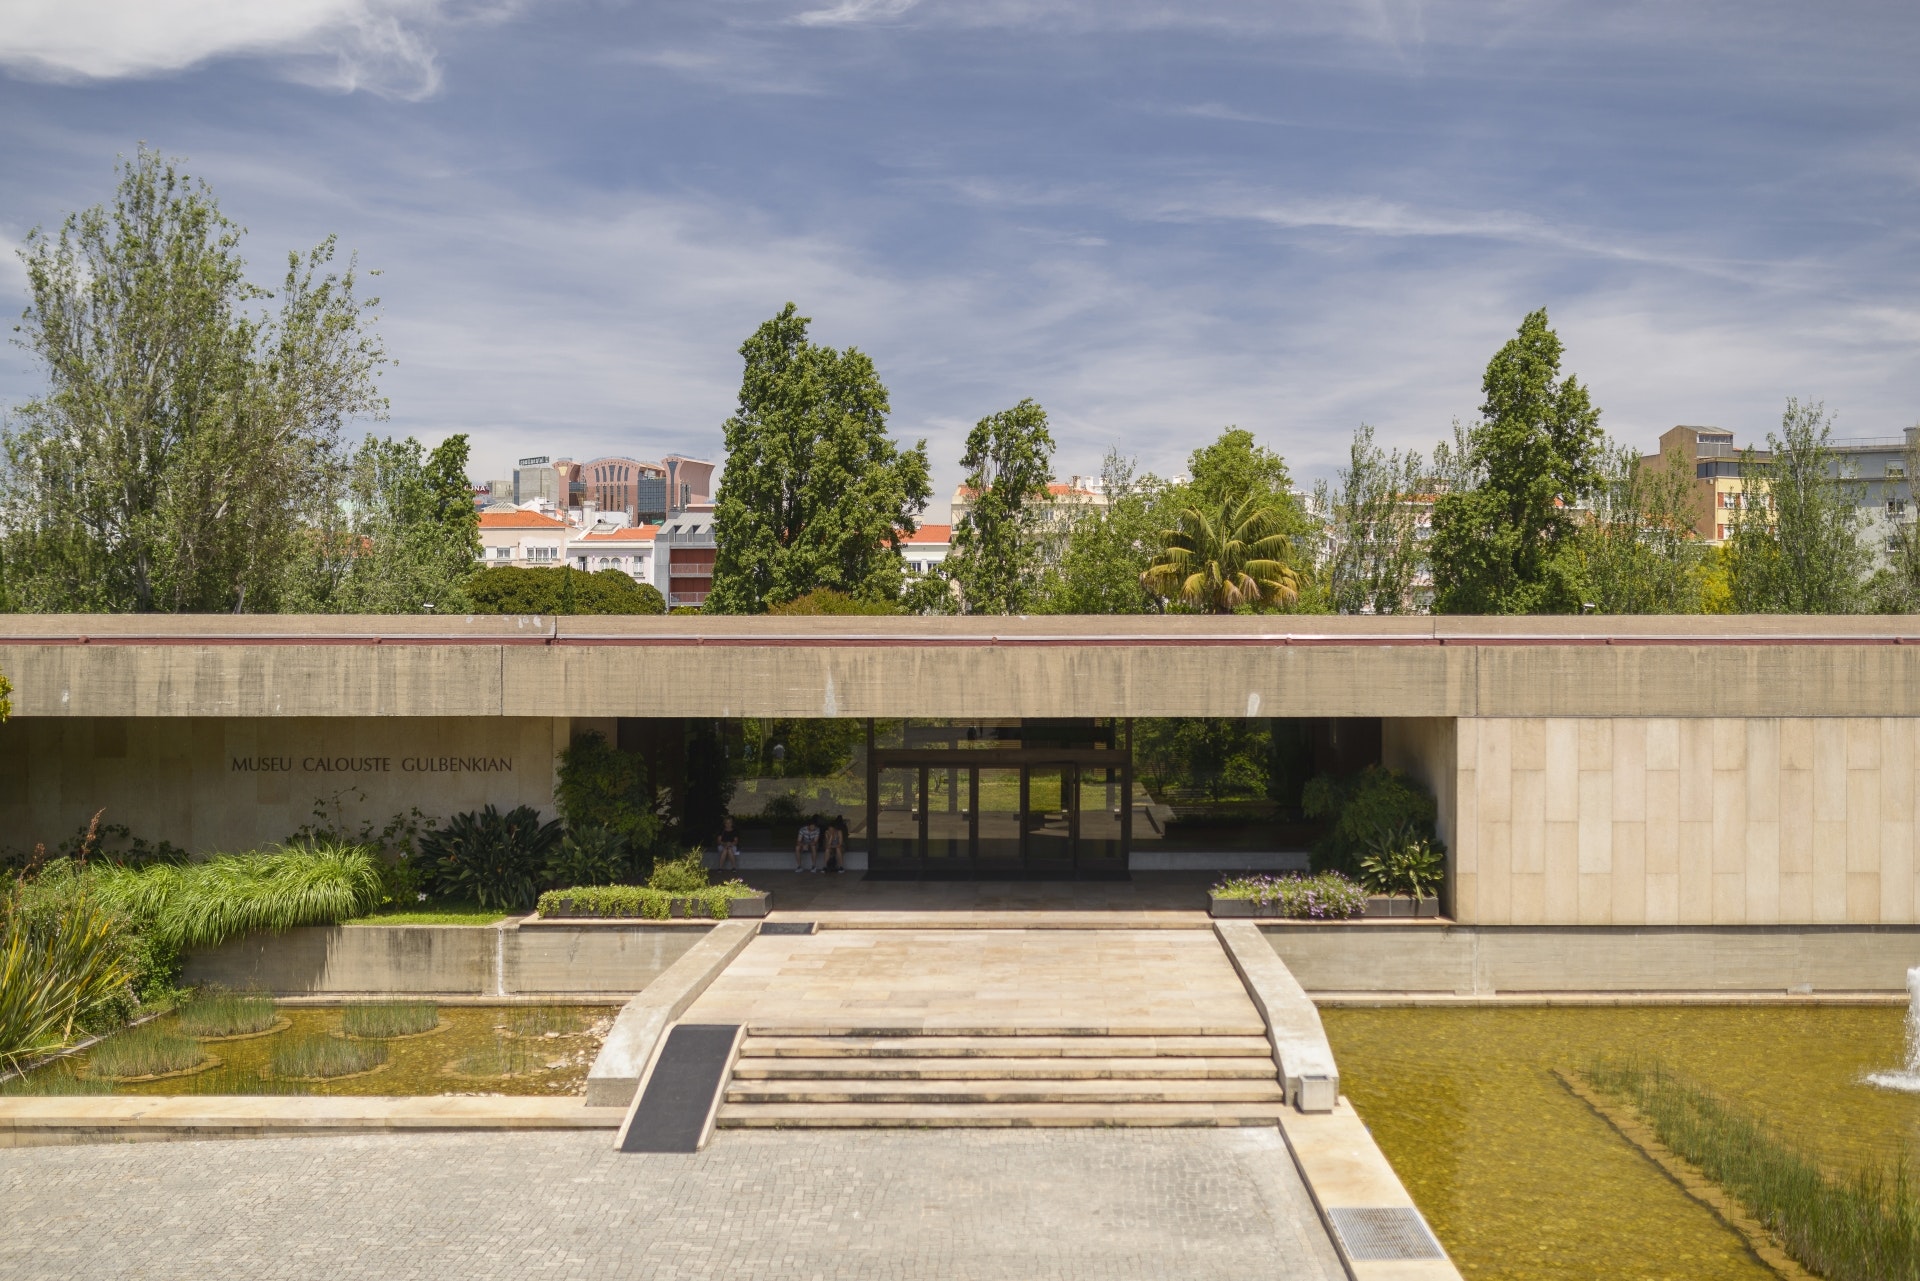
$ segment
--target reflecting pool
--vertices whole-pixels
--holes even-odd
[[[1748,1252],[1739,1237],[1686,1195],[1556,1080],[1554,1069],[1578,1069],[1598,1056],[1655,1058],[1775,1122],[1781,1133],[1837,1174],[1867,1162],[1920,1161],[1920,1096],[1870,1087],[1864,1076],[1902,1063],[1904,1011],[1896,1007],[1667,1007],[1581,1008],[1334,1008],[1321,1011],[1348,1095],[1465,1275],[1486,1278],[1768,1278],[1775,1275]]]

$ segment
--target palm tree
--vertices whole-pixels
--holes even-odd
[[[1253,495],[1236,502],[1226,501],[1217,513],[1190,506],[1179,511],[1178,528],[1161,530],[1163,546],[1151,567],[1142,576],[1143,585],[1160,596],[1209,613],[1230,613],[1242,606],[1261,604],[1289,604],[1298,599],[1299,578],[1289,564],[1294,547],[1269,508]]]

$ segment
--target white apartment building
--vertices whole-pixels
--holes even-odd
[[[479,513],[482,563],[488,566],[557,567],[563,563],[569,538],[575,532],[565,521],[538,511],[496,507]]]

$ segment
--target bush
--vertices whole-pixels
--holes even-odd
[[[701,914],[721,920],[729,917],[731,900],[755,896],[758,892],[740,881],[736,880],[683,893],[646,886],[621,885],[556,889],[541,895],[537,910],[541,917],[568,916],[599,918],[625,918],[668,919],[672,899],[687,899]]]
[[[1328,829],[1314,847],[1315,870],[1336,870],[1354,876],[1359,870],[1359,859],[1382,833],[1409,827],[1417,838],[1435,843],[1436,801],[1407,776],[1381,766],[1370,766],[1358,774],[1339,781],[1322,775],[1309,782],[1303,791],[1302,808],[1309,818],[1330,820]]]
[[[558,812],[571,832],[597,827],[618,836],[629,853],[644,858],[650,854],[662,828],[657,812],[655,791],[648,779],[645,761],[639,755],[614,747],[598,731],[589,731],[574,739],[561,754],[555,800]]]
[[[1337,872],[1327,872],[1308,877],[1298,876],[1269,877],[1264,875],[1228,878],[1213,887],[1211,893],[1218,898],[1246,900],[1262,905],[1277,904],[1279,916],[1297,919],[1347,919],[1364,916],[1366,895],[1361,887]]]
[[[629,864],[629,854],[624,840],[617,834],[602,827],[587,827],[568,832],[544,868],[546,883],[554,885],[599,885],[615,883],[625,875]]]
[[[523,805],[503,815],[491,804],[481,811],[454,815],[445,827],[423,834],[420,839],[421,857],[431,862],[442,894],[470,899],[482,907],[508,909],[532,904],[547,861],[561,840],[561,824],[556,820],[542,823],[538,811]]]
[[[87,1071],[94,1077],[116,1080],[155,1076],[185,1071],[206,1062],[207,1052],[192,1038],[150,1023],[115,1035],[101,1042],[89,1053]]]
[[[23,1059],[65,1046],[98,1015],[117,1013],[137,972],[129,958],[129,940],[115,917],[80,890],[62,902],[44,897],[37,903],[31,902],[18,883],[0,909],[0,1064],[14,1065]]]
[[[648,888],[674,894],[688,894],[708,888],[709,878],[702,854],[699,850],[692,850],[678,858],[657,863],[648,880]]]
[[[1359,861],[1363,883],[1370,893],[1400,895],[1418,899],[1435,896],[1444,877],[1444,851],[1439,845],[1420,836],[1411,824],[1403,823],[1393,829],[1377,831]]]
[[[867,601],[830,588],[818,588],[786,602],[770,605],[767,614],[778,616],[876,616],[901,614],[902,610],[897,604]]]
[[[361,1039],[378,1039],[422,1034],[439,1027],[440,1018],[436,1004],[430,1001],[395,1001],[350,1004],[344,1007],[342,1014],[342,1030],[346,1036]]]
[[[568,567],[546,568],[498,566],[477,569],[467,581],[466,589],[477,613],[524,615],[660,615],[666,612],[664,599],[655,587],[640,583],[622,571],[609,569],[589,573]]]
[[[178,1029],[191,1037],[220,1038],[261,1032],[273,1026],[279,1018],[278,1008],[271,997],[218,992],[199,995],[179,1011]]]

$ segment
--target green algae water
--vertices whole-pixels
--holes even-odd
[[[1771,1121],[1782,1135],[1834,1173],[1902,1160],[1920,1170],[1920,1096],[1870,1087],[1862,1078],[1902,1064],[1904,1011],[1895,1007],[1587,1007],[1583,1008],[1334,1008],[1321,1011],[1348,1095],[1460,1268],[1467,1277],[1583,1281],[1596,1277],[1761,1281],[1775,1275],[1748,1252],[1739,1237],[1686,1195],[1555,1079],[1554,1069],[1578,1069],[1599,1057],[1656,1059]]]
[[[376,1047],[377,1066],[363,1073],[332,1079],[295,1078],[274,1073],[275,1054],[300,1038],[344,1038],[343,1007],[282,1007],[275,1031],[241,1038],[200,1038],[201,1046],[217,1064],[202,1070],[145,1081],[102,1081],[90,1072],[96,1048],[37,1069],[23,1084],[25,1090],[64,1093],[74,1088],[117,1094],[168,1095],[289,1094],[351,1096],[475,1095],[571,1095],[583,1092],[586,1075],[612,1020],[615,1008],[600,1006],[439,1006],[437,1026],[422,1034],[363,1039],[352,1044]],[[151,1026],[174,1031],[179,1016],[168,1014]]]

